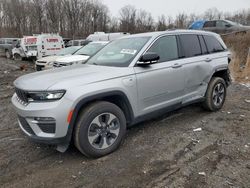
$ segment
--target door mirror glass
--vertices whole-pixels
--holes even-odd
[[[140,57],[142,58],[140,58],[138,63],[136,64],[141,65],[145,65],[150,64],[157,63],[160,58],[161,57],[157,54],[153,52],[146,52],[145,54]]]

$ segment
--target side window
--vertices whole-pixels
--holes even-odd
[[[197,35],[189,34],[182,34],[184,35],[180,35],[180,40],[184,53],[185,57],[190,57],[197,56],[202,54],[199,40]]]
[[[3,39],[0,39],[0,44],[4,44],[4,43]]]
[[[160,57],[160,58],[159,62],[163,62],[171,60],[178,59],[178,50],[176,36],[166,36],[159,38],[150,48],[148,51],[149,52],[153,52],[157,53]]]
[[[226,26],[227,24],[228,26],[228,23],[224,21],[220,20],[219,19],[216,23],[216,27],[221,27],[225,28]]]
[[[207,54],[208,52],[204,39],[200,34],[198,37],[200,42],[202,54]]]
[[[203,27],[205,28],[210,27],[215,27],[216,25],[216,21],[206,21]]]
[[[6,39],[6,44],[12,44],[13,42],[13,40],[11,39]]]
[[[210,53],[220,52],[225,50],[218,40],[214,37],[212,36],[206,36],[205,34],[204,38],[208,49],[209,54]]]

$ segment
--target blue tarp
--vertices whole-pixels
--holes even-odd
[[[202,29],[205,22],[205,20],[198,20],[200,21],[196,21],[192,23],[189,27],[189,29],[193,29],[197,30]]]

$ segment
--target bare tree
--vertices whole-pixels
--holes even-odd
[[[126,6],[122,8],[121,7],[120,14],[120,30],[121,30],[125,32],[129,32],[134,33],[135,31],[136,14],[137,10],[135,9],[136,8],[130,5],[128,5]]]

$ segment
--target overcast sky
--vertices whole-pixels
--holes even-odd
[[[175,17],[176,14],[184,12],[189,13],[195,13],[199,14],[204,12],[206,9],[215,7],[219,10],[225,12],[233,12],[241,9],[245,9],[250,8],[250,0],[102,0],[104,4],[106,4],[109,8],[109,9],[113,16],[118,16],[120,8],[128,4],[133,5],[138,9],[143,9],[149,11],[156,19],[159,15],[163,14],[167,16],[168,15]]]

